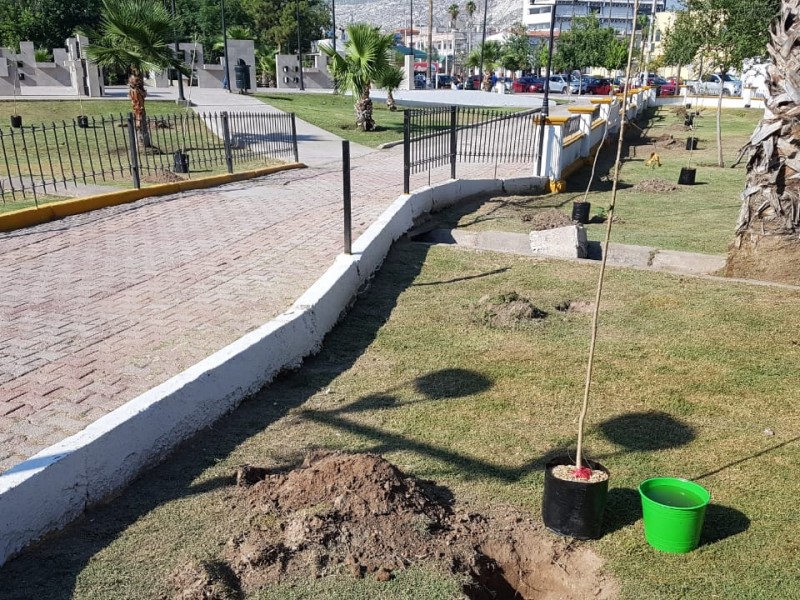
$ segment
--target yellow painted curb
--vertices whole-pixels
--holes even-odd
[[[202,189],[263,176],[282,171],[307,167],[302,163],[291,163],[291,164],[258,168],[257,169],[230,174],[224,174],[176,182],[155,185],[145,188],[115,191],[82,198],[46,204],[37,208],[28,208],[3,214],[0,214],[0,231],[10,231],[44,223],[54,220],[99,209],[136,201],[144,198],[160,196],[198,189]]]
[[[577,106],[573,107],[568,107],[568,111],[573,114],[591,114],[595,111],[595,107],[587,106]]]
[[[612,98],[595,98],[590,100],[591,103],[596,104],[610,104],[614,101],[613,100]]]
[[[565,191],[567,183],[564,179],[555,180],[551,179],[548,182],[548,191],[551,193],[561,193]]]
[[[546,118],[545,124],[550,125],[563,125],[571,118],[568,116],[551,116]],[[541,117],[537,114],[534,119],[537,124],[541,121]]]

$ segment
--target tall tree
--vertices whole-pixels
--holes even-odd
[[[700,42],[700,51],[709,66],[715,69],[724,77],[732,67],[740,68],[744,59],[763,55],[766,50],[770,22],[778,12],[781,0],[687,0],[687,6],[696,22],[696,33]],[[720,84],[718,103],[716,131],[717,129],[717,152],[718,166],[723,167],[721,120],[722,97],[724,90]]]
[[[458,4],[454,3],[449,6],[447,10],[451,20],[451,28],[455,29],[456,25],[457,19],[460,13],[460,9]]]
[[[99,30],[85,30],[90,43],[86,50],[88,57],[103,67],[124,70],[129,76],[129,93],[137,128],[143,141],[149,145],[145,124],[145,104],[146,92],[144,88],[143,75],[150,70],[162,71],[168,68],[183,69],[183,65],[175,55],[170,45],[173,29],[173,18],[160,0],[103,0]]]
[[[393,67],[391,55],[395,37],[391,34],[384,34],[376,27],[363,23],[357,23],[347,26],[344,57],[329,46],[322,46],[321,50],[332,59],[330,66],[335,88],[339,92],[350,91],[355,99],[354,109],[357,126],[364,131],[371,131],[375,129],[372,102],[370,98],[370,92],[372,85],[385,79]]]
[[[502,51],[501,62],[503,67],[511,71],[528,71],[533,68],[535,61],[535,47],[532,45],[525,26],[521,23],[516,23],[511,27],[509,36],[502,45]]]
[[[698,53],[700,46],[700,36],[696,30],[698,22],[686,10],[677,12],[673,25],[666,30],[663,45],[664,52],[663,57],[665,65],[677,66],[677,77],[680,82],[681,67],[690,64]]]
[[[587,17],[579,17],[574,19],[572,27],[560,35],[556,49],[554,60],[557,69],[569,71],[586,67],[605,66],[607,59],[607,51],[616,38],[615,30],[608,28],[601,28],[598,17],[593,14]]]
[[[283,54],[297,53],[297,21],[295,0],[240,0],[243,8],[252,19],[255,31],[260,32],[260,42],[276,48]],[[310,47],[311,42],[320,39],[322,31],[329,31],[332,25],[329,5],[324,0],[299,0],[301,26],[300,28],[301,46],[304,51]]]
[[[36,47],[49,50],[64,46],[66,38],[72,36],[76,29],[96,26],[99,21],[101,0],[0,0],[0,45],[4,46],[17,47],[20,41],[33,41]]]
[[[797,134],[797,116],[800,112],[800,0],[782,0],[779,15],[770,28],[768,50],[772,63],[768,69],[768,95],[765,114],[744,150],[749,152],[746,187],[742,195],[742,205],[736,228],[736,236],[728,255],[727,273],[732,276],[754,277],[781,280],[800,285],[800,178],[800,138]]]

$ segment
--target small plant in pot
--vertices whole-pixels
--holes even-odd
[[[612,225],[618,188],[626,120],[622,119],[618,132],[616,156],[613,172],[611,200],[605,215],[606,224],[601,263],[595,293],[595,299],[592,315],[591,333],[583,396],[578,422],[577,445],[574,459],[569,456],[558,456],[545,465],[542,517],[546,527],[559,534],[581,539],[595,539],[601,537],[603,530],[603,518],[608,492],[610,472],[604,465],[584,458],[584,443],[585,423],[588,412],[600,307]],[[628,62],[626,70],[626,80],[630,80],[631,60],[633,53],[633,35],[629,42]],[[588,185],[583,199],[585,204],[594,178],[597,161],[596,155]],[[629,90],[626,85],[621,104],[627,107]],[[604,130],[603,142],[606,134]]]

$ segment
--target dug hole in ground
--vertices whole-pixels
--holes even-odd
[[[231,531],[221,556],[215,564],[191,562],[176,569],[171,577],[175,600],[227,599],[294,578],[317,578],[344,572],[355,578],[371,577],[388,582],[396,571],[417,565],[434,563],[462,579],[464,596],[473,600],[614,598],[618,585],[602,573],[602,560],[588,548],[552,534],[515,508],[496,506],[484,512],[474,512],[444,488],[409,477],[378,455],[335,452],[309,453],[302,465],[288,472],[276,473],[254,466],[241,467],[236,474],[238,487],[229,502],[246,507],[249,518],[239,531]]]

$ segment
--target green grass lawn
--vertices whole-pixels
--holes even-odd
[[[556,262],[402,241],[395,246],[366,294],[326,339],[324,351],[267,388],[132,485],[122,495],[0,570],[3,600],[27,598],[128,600],[171,598],[170,574],[187,561],[221,559],[227,541],[248,523],[247,507],[234,501],[233,471],[243,463],[274,467],[296,464],[309,449],[324,448],[378,452],[414,476],[435,480],[475,506],[507,503],[539,518],[545,459],[554,453],[574,450],[576,418],[581,397],[591,318],[589,314],[558,312],[554,307],[565,300],[593,300],[597,263]],[[734,600],[800,597],[798,539],[791,525],[800,519],[800,482],[790,474],[800,459],[800,416],[792,407],[800,349],[796,321],[799,291],[612,268],[608,273],[601,315],[587,442],[587,455],[604,463],[612,474],[603,538],[587,544],[607,561],[605,568],[619,580],[623,600],[706,598]],[[710,490],[712,499],[700,548],[686,556],[671,556],[652,550],[644,541],[637,485],[657,474],[693,478]],[[385,587],[345,575],[276,586],[235,597],[289,600],[297,598],[458,598],[458,587],[452,577],[424,562]],[[515,291],[549,314],[545,320],[505,330],[487,326],[476,307],[481,297]]]
[[[683,130],[683,118],[675,114],[674,107],[662,107],[638,123],[642,130],[641,135],[652,138],[673,135],[677,142],[667,148],[656,144],[662,166],[651,169],[644,164],[655,148],[642,140],[633,140],[624,154],[615,214],[621,220],[614,225],[611,238],[615,242],[705,253],[724,253],[732,238],[746,175],[743,163],[731,170],[741,147],[747,142],[761,115],[759,110],[730,109],[723,112],[723,154],[726,168],[716,167],[715,113],[707,108],[697,120],[698,149],[692,153],[691,165],[697,169],[695,186],[680,186],[677,191],[659,192],[638,191],[633,187],[645,180],[658,179],[676,185],[681,168],[689,164],[689,153],[685,149],[685,139],[691,134]],[[523,218],[537,211],[556,208],[570,215],[573,201],[583,199],[592,170],[587,167],[570,177],[566,193],[531,197],[522,196],[514,197],[480,198],[440,214],[441,225],[478,230],[501,230],[527,233],[531,226]],[[611,200],[611,169],[616,151],[615,143],[601,154],[596,175],[586,199],[592,203],[592,215],[604,212]],[[597,223],[586,226],[591,240],[603,240],[606,225]]]
[[[376,123],[376,131],[364,132],[357,129],[355,124],[354,105],[352,97],[332,94],[308,94],[296,93],[288,94],[271,93],[255,95],[262,101],[286,112],[294,112],[298,118],[353,142],[372,147],[376,147],[384,143],[403,140],[403,108],[399,106],[396,112],[389,111],[383,103],[374,102],[374,119]]]

